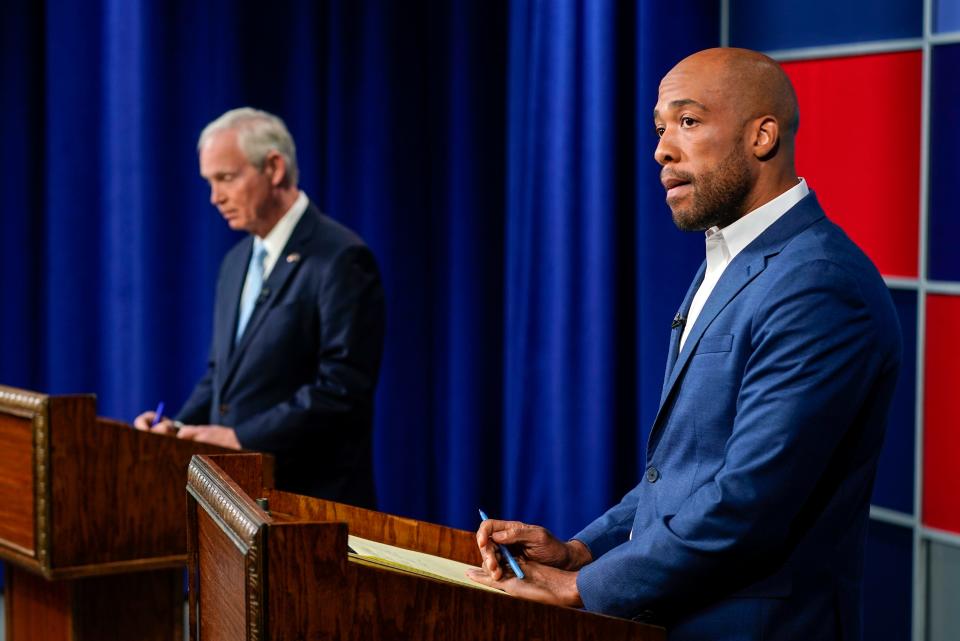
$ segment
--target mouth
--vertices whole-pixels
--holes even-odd
[[[672,199],[676,199],[685,195],[692,190],[691,180],[674,176],[661,176],[661,183],[666,191],[666,198],[668,202]]]

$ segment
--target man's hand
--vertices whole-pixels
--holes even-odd
[[[477,532],[477,541],[483,560],[482,567],[494,581],[498,581],[504,576],[496,552],[496,544],[509,546],[511,551],[523,559],[562,570],[572,571],[577,570],[592,560],[592,555],[584,544],[575,540],[564,543],[558,540],[545,528],[514,521],[504,521],[489,519],[482,522]]]
[[[142,413],[135,418],[134,423],[134,427],[139,430],[150,431],[157,433],[170,434],[176,433],[177,429],[173,420],[167,417],[162,417],[155,426],[153,423],[156,416],[155,412],[151,410]]]
[[[177,438],[218,445],[224,447],[238,450],[243,448],[240,443],[233,428],[217,425],[188,425],[180,428],[177,432]]]
[[[535,562],[517,559],[525,576],[522,581],[514,576],[497,579],[483,569],[472,569],[467,572],[468,578],[479,583],[505,591],[509,594],[544,603],[574,607],[584,607],[576,583],[577,572],[562,570]]]

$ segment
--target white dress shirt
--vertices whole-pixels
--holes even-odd
[[[308,207],[309,200],[305,192],[300,191],[295,202],[262,240],[267,253],[264,262],[264,282],[268,277],[287,244],[294,229]]]
[[[304,191],[300,191],[298,197],[293,204],[264,238],[254,237],[254,252],[261,243],[267,252],[263,262],[263,275],[254,292],[248,291],[252,286],[249,270],[241,293],[241,301],[247,300],[248,296],[254,296],[259,293],[262,283],[265,283],[297,224],[303,215],[310,202]]]
[[[721,230],[715,226],[705,231],[706,257],[707,266],[704,277],[692,301],[682,333],[679,347],[681,351],[691,329],[696,321],[706,302],[729,263],[745,248],[758,237],[771,225],[809,193],[809,189],[804,179],[800,178],[798,184],[777,197],[745,215]]]

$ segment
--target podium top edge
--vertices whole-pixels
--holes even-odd
[[[92,393],[61,395],[52,395],[25,389],[0,384],[0,412],[5,408],[34,411],[41,411],[51,400],[64,399],[76,400],[89,399],[96,403],[96,394]]]

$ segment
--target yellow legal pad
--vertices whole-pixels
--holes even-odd
[[[453,560],[420,552],[408,550],[387,544],[349,535],[348,540],[348,547],[351,557],[360,562],[375,566],[379,566],[479,589],[505,594],[503,591],[471,581],[466,575],[467,569],[477,569],[477,567]]]

